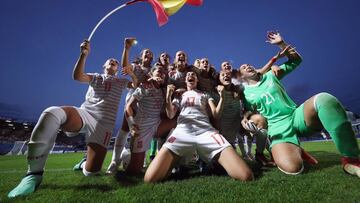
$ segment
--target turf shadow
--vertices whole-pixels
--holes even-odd
[[[130,175],[126,173],[123,171],[118,171],[115,175],[114,177],[117,182],[122,186],[125,187],[132,187],[140,184],[144,182],[143,181],[144,173],[143,173],[136,175]]]
[[[328,152],[324,151],[312,151],[311,154],[312,155],[317,159],[319,163],[315,165],[311,165],[305,162],[305,173],[310,173],[317,170],[329,168],[340,165],[341,163],[340,161],[341,155],[337,153]]]
[[[97,190],[101,192],[107,192],[115,189],[108,184],[106,183],[101,184],[97,183],[95,184],[88,184],[72,185],[64,184],[58,185],[60,184],[42,184],[40,187],[40,189],[44,189],[59,190],[64,190],[73,189],[79,191],[92,189],[93,190]]]
[[[226,171],[221,165],[216,162],[213,162],[213,163],[207,166],[202,168],[202,170],[190,170],[185,168],[181,168],[174,173],[173,172],[167,180],[171,180],[178,181],[189,179],[194,177],[205,176],[228,176],[227,172]],[[264,171],[268,171],[272,168],[267,167],[263,167],[261,163],[255,162],[247,162],[248,165],[253,172],[256,179],[260,178],[263,174]]]

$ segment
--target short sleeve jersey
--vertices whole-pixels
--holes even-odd
[[[138,99],[138,107],[137,112],[135,118],[135,120],[139,125],[144,126],[154,125],[154,123],[158,123],[160,120],[160,114],[164,104],[164,99],[163,92],[161,88],[155,88],[153,84],[149,82],[144,82],[146,83],[141,83],[139,87],[135,89],[134,93],[132,95],[137,101]]]
[[[85,110],[97,120],[97,121],[107,125],[114,125],[116,119],[119,103],[123,90],[128,86],[129,80],[125,78],[119,78],[115,76],[111,76],[103,74],[93,73],[95,74],[91,74],[93,78],[89,85],[89,86],[84,103],[79,107]]]
[[[293,100],[289,97],[279,79],[271,72],[266,73],[258,83],[254,85],[248,85],[244,84],[245,105],[246,109],[251,110],[255,110],[257,111],[266,118],[267,118],[269,126],[292,115],[297,106]],[[293,70],[300,64],[300,60],[293,61],[289,60],[289,61],[279,67],[284,71],[284,76]]]
[[[181,110],[177,120],[178,126],[183,126],[197,133],[205,132],[212,127],[209,120],[208,109],[208,104],[209,100],[213,100],[209,95],[197,90],[190,90],[192,91],[187,91],[182,95],[181,100],[177,99],[173,99],[173,104],[177,106]]]

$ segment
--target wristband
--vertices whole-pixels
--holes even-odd
[[[276,56],[275,58],[274,56],[271,60],[272,63],[275,63],[277,60]]]

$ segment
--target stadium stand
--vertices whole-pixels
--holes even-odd
[[[5,155],[26,154],[27,147],[26,143],[29,141],[32,131],[35,126],[35,123],[24,121],[15,120],[7,118],[0,118],[0,155]],[[52,151],[55,153],[63,153],[69,151],[76,151],[85,150],[86,146],[85,143],[84,136],[67,137],[63,131],[59,131],[56,141],[56,143]]]

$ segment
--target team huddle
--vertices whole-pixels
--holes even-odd
[[[360,177],[360,152],[356,138],[343,107],[335,97],[327,93],[320,93],[310,98],[300,105],[296,105],[286,92],[280,80],[301,65],[302,58],[294,48],[286,43],[278,32],[268,32],[266,41],[280,49],[262,68],[256,69],[251,64],[243,64],[236,71],[230,62],[224,61],[219,72],[212,66],[207,58],[196,59],[192,65],[188,64],[186,52],[177,52],[171,65],[168,53],[162,53],[152,66],[153,54],[150,49],[144,49],[138,58],[130,63],[129,56],[130,50],[134,43],[135,38],[125,38],[121,64],[114,58],[108,59],[103,66],[103,73],[85,73],[85,63],[90,51],[90,43],[85,40],[80,46],[80,56],[74,67],[73,79],[90,85],[84,103],[79,107],[70,106],[50,107],[43,111],[32,133],[28,147],[28,170],[26,175],[17,186],[7,195],[11,198],[28,195],[34,192],[42,180],[46,160],[55,141],[59,128],[71,136],[84,133],[86,137],[87,149],[86,157],[77,164],[74,169],[81,170],[85,176],[97,175],[101,170],[114,129],[120,98],[123,91],[128,90],[122,126],[116,135],[112,159],[106,173],[115,175],[126,153],[130,156],[130,160],[124,168],[126,174],[132,175],[142,173],[146,151],[150,149],[152,140],[157,140],[159,150],[156,155],[152,153],[150,164],[147,168],[144,177],[145,183],[155,183],[166,179],[174,168],[180,164],[186,164],[195,158],[206,164],[216,163],[224,169],[229,176],[237,180],[248,181],[254,180],[254,175],[244,158],[251,158],[244,148],[243,141],[244,137],[255,137],[256,141],[255,159],[264,165],[273,165],[286,174],[297,175],[304,170],[304,161],[316,161],[300,147],[299,137],[323,130],[328,131],[342,157],[341,162],[345,172]],[[275,65],[277,58],[287,57],[287,61],[279,66]],[[122,75],[130,75],[131,81],[124,77],[117,77],[120,65],[122,69]],[[270,152],[271,158],[263,156],[266,148]],[[238,141],[242,157],[235,150]],[[124,149],[125,145],[129,146],[129,152]]]

